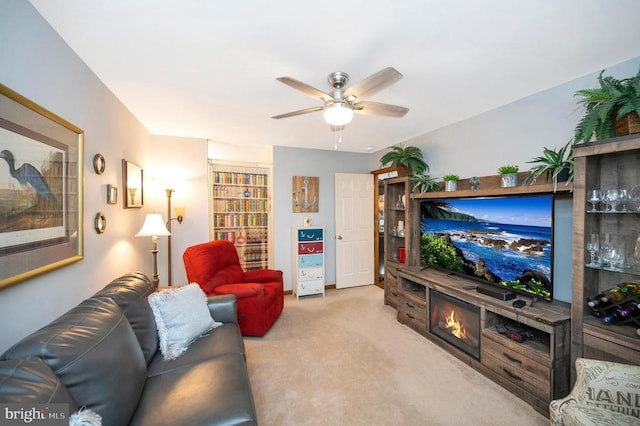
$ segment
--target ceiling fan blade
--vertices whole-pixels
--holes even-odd
[[[281,77],[276,79],[277,80],[312,97],[317,98],[324,102],[328,101],[333,100],[332,96],[313,87],[295,79],[288,77]]]
[[[317,107],[312,107],[283,114],[277,115],[270,118],[274,119],[279,119],[286,118],[318,111],[322,110],[325,108],[322,106],[315,106]]]
[[[393,84],[403,78],[403,75],[392,67],[388,67],[370,76],[359,82],[345,91],[344,96],[346,99],[352,96],[358,99],[362,99]]]
[[[343,125],[340,126],[330,125],[330,128],[332,132],[336,132],[344,130],[345,126]]]
[[[393,117],[403,117],[410,109],[401,106],[379,103],[378,102],[362,101],[355,104],[353,109],[355,113],[363,115],[379,115]]]

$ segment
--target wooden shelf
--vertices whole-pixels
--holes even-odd
[[[531,185],[523,185],[522,183],[529,172],[520,172],[518,176],[519,185],[515,187],[505,188],[500,187],[501,179],[500,175],[495,175],[480,177],[480,185],[479,189],[473,190],[470,186],[470,179],[462,179],[458,181],[458,190],[454,191],[446,191],[419,193],[411,194],[410,199],[432,199],[461,198],[510,195],[524,195],[550,194],[554,193],[553,183],[546,183],[543,176],[535,183]],[[573,183],[567,185],[563,182],[559,182],[557,186],[556,193],[570,193],[573,189]]]

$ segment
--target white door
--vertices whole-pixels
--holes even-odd
[[[336,240],[336,289],[371,284],[375,283],[373,265],[374,252],[373,211],[374,177],[370,174],[355,174],[335,173],[335,218]]]

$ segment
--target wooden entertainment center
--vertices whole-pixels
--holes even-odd
[[[500,176],[481,177],[481,189],[471,190],[467,179],[458,182],[459,191],[410,194],[410,183],[407,177],[385,179],[385,303],[397,309],[397,319],[529,403],[544,416],[549,416],[548,404],[552,400],[566,396],[570,389],[571,343],[570,305],[562,302],[538,301],[533,307],[528,304],[521,308],[514,308],[512,300],[504,301],[478,292],[475,287],[490,287],[467,278],[422,266],[420,260],[419,200],[515,194],[546,194],[554,192],[552,185],[544,183],[506,188],[499,188]],[[471,305],[480,312],[480,332],[476,339],[479,346],[479,357],[459,349],[430,331],[430,295],[435,291]],[[519,342],[500,333],[495,325],[514,324],[530,333],[525,341]],[[572,188],[560,183],[557,192],[567,192]],[[404,247],[405,259],[401,264],[400,247]],[[403,221],[402,233],[398,228],[398,221]],[[522,298],[529,302],[531,297]]]

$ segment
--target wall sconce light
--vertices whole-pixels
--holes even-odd
[[[186,209],[187,208],[181,207],[176,207],[174,210],[176,217],[171,219],[172,220],[174,219],[178,221],[179,224],[181,224],[185,215]]]
[[[182,222],[185,214],[186,209],[183,207],[176,207],[175,210],[176,217],[174,218],[171,217],[171,197],[174,190],[172,189],[165,189],[167,197],[167,215],[168,219],[166,225],[170,233],[171,231],[171,221],[176,219],[179,224],[183,223]],[[168,238],[168,258],[167,262],[168,276],[168,285],[171,285],[172,280],[171,263],[171,235]]]
[[[153,272],[153,283],[157,289],[159,283],[159,279],[157,271],[157,242],[159,236],[167,236],[170,238],[171,233],[168,230],[161,215],[159,214],[154,213],[150,214],[147,214],[144,224],[135,236],[138,237],[152,237]]]

